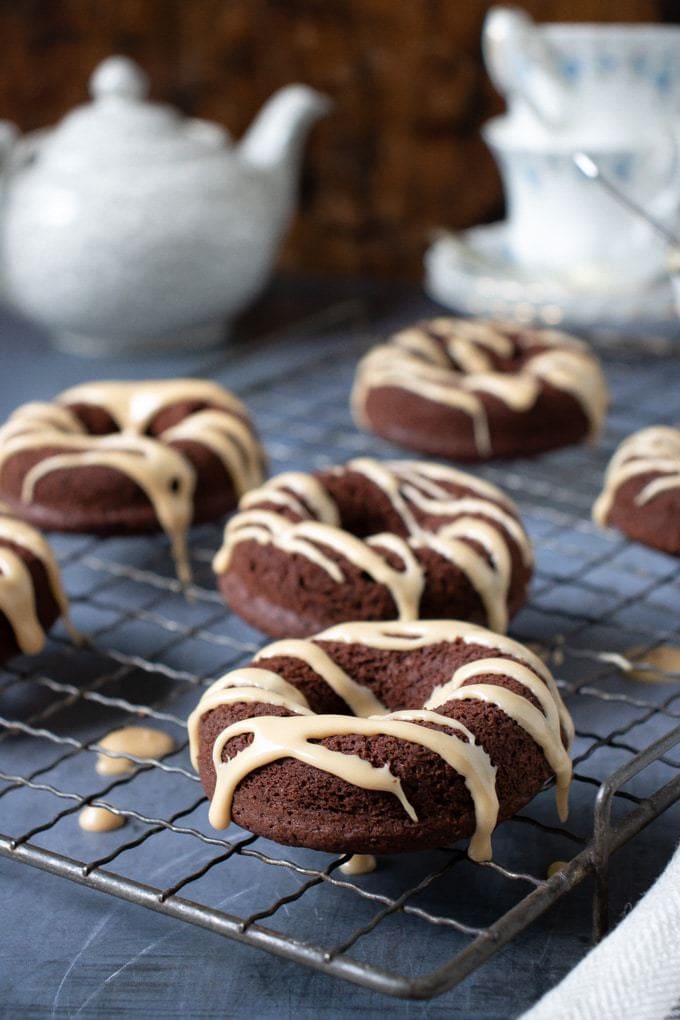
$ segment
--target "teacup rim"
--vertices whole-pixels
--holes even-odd
[[[641,38],[645,36],[665,38],[680,35],[680,24],[664,24],[652,22],[585,22],[550,21],[550,22],[536,22],[536,28],[548,36],[557,35],[564,37],[569,36],[584,37],[588,35],[602,37],[633,36]]]
[[[578,148],[585,147],[592,156],[603,155],[612,156],[647,150],[653,147],[658,141],[658,130],[638,134],[634,139],[616,139],[605,143],[588,140],[575,144],[567,139],[561,141],[555,137],[538,138],[533,140],[526,138],[526,129],[514,138],[512,136],[515,125],[511,116],[500,114],[481,124],[480,132],[485,143],[492,149],[508,152],[550,156],[570,156]],[[671,130],[674,122],[670,117],[663,120]]]

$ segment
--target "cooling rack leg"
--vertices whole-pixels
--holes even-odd
[[[609,883],[610,823],[611,802],[614,792],[609,779],[602,784],[597,797],[594,815],[594,830],[593,857],[595,888],[593,899],[593,914],[592,941],[596,944],[603,938],[609,928]]]
[[[612,853],[624,842],[660,813],[678,797],[680,784],[679,777],[665,785],[619,825],[614,828],[611,824],[611,807],[614,794],[634,776],[667,753],[671,748],[680,742],[680,725],[652,744],[612,774],[602,783],[595,802],[592,853],[592,860],[595,878],[592,939],[595,944],[603,938],[609,928],[609,860]]]

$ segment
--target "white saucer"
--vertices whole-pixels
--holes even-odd
[[[498,222],[476,227],[456,234],[443,232],[438,235],[425,255],[425,288],[429,296],[450,309],[462,314],[482,315],[562,328],[580,329],[603,340],[642,338],[656,337],[665,342],[680,335],[680,322],[669,277],[664,275],[654,279],[579,283],[554,274],[538,277],[512,260],[506,241],[506,222]]]

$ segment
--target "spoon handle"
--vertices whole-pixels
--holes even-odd
[[[680,238],[624,192],[604,173],[593,158],[585,152],[579,151],[573,155],[574,162],[583,175],[592,180],[596,180],[600,185],[604,189],[622,205],[645,221],[668,242],[676,247],[680,246]]]

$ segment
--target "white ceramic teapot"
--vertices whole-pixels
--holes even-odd
[[[12,125],[0,124],[0,161],[5,165],[0,193],[3,206],[2,241],[2,273],[5,297],[23,313],[47,327],[60,348],[87,354],[178,348],[190,350],[219,343],[231,318],[250,302],[267,280],[294,206],[301,149],[309,126],[329,107],[328,99],[305,85],[288,85],[270,98],[237,148],[222,127],[205,121],[185,118],[172,108],[146,102],[147,78],[127,57],[111,57],[96,69],[89,84],[93,101],[75,109],[54,128],[15,140]]]

